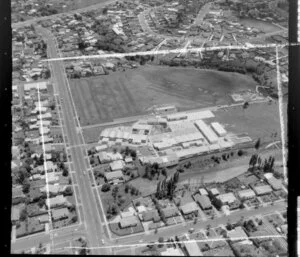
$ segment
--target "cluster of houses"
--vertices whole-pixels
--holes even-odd
[[[143,226],[145,230],[157,229],[166,225],[171,225],[180,223],[186,220],[190,220],[196,217],[200,217],[205,220],[216,216],[220,212],[226,215],[241,208],[254,208],[254,206],[250,207],[246,205],[247,200],[255,199],[269,195],[277,191],[283,190],[283,186],[281,180],[275,178],[272,173],[265,173],[265,182],[263,182],[258,179],[259,183],[253,183],[248,187],[241,184],[240,188],[233,189],[229,188],[225,191],[217,186],[210,185],[202,187],[192,194],[190,200],[180,200],[181,198],[177,195],[173,201],[165,200],[160,200],[154,199],[149,196],[141,197],[132,201],[132,205],[120,213],[118,220],[119,229],[135,228],[137,226]],[[219,201],[218,207],[216,203],[216,199]],[[155,204],[156,200],[158,204]]]
[[[19,237],[25,236],[32,233],[36,233],[48,229],[50,222],[53,223],[69,218],[70,212],[68,208],[71,204],[68,200],[66,196],[72,194],[69,177],[64,173],[60,165],[66,161],[64,151],[64,147],[61,143],[57,144],[53,144],[53,139],[52,126],[58,122],[58,118],[53,117],[55,105],[53,100],[48,92],[48,86],[47,82],[24,83],[24,86],[18,85],[13,86],[13,97],[20,99],[19,105],[13,105],[13,136],[12,159],[12,174],[19,174],[20,170],[25,170],[29,175],[27,183],[29,188],[28,192],[24,192],[24,184],[18,184],[17,180],[13,178],[12,193],[12,217],[14,236]],[[29,167],[23,165],[30,163]]]
[[[46,49],[46,45],[42,38],[35,33],[34,28],[30,26],[26,26],[21,28],[15,29],[12,30],[12,54],[13,70],[12,77],[14,81],[26,81],[28,82],[39,79],[46,79],[50,77],[50,72],[47,64],[42,62],[42,59],[47,57]]]

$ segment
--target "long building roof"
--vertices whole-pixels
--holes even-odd
[[[218,141],[218,137],[213,131],[205,122],[201,120],[197,120],[196,122],[195,120],[195,124],[198,128],[204,135],[209,142],[212,143],[216,142]]]

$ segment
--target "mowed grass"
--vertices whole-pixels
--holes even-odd
[[[101,76],[76,80],[71,80],[71,88],[82,126],[114,121],[113,119],[126,117],[148,113],[153,105],[170,104],[174,104],[182,110],[232,103],[230,95],[235,92],[250,89],[255,90],[256,84],[252,78],[241,74],[212,71],[199,70],[191,68],[182,68],[154,66],[145,66],[135,70],[129,70],[125,72],[116,72],[106,76]]]
[[[273,23],[258,20],[249,18],[243,18],[245,19],[240,19],[239,22],[245,26],[256,28],[263,31],[265,33],[270,33],[281,30],[280,28],[272,24]]]
[[[281,130],[279,112],[279,107],[278,102],[274,102],[270,104],[268,103],[258,103],[252,104],[245,110],[240,106],[227,108],[227,111],[221,110],[214,112],[217,121],[224,125],[226,130],[237,134],[246,133],[254,140],[260,138],[263,144],[269,143],[281,140]],[[284,108],[283,113],[286,114],[286,104],[284,104]],[[276,137],[272,136],[272,133],[277,133]],[[286,119],[285,117],[285,128],[287,128]],[[285,129],[285,136],[287,136],[287,132]]]
[[[87,7],[91,5],[102,3],[104,3],[108,1],[106,0],[68,0],[64,2],[67,7],[64,8],[63,11],[66,11],[78,9]]]

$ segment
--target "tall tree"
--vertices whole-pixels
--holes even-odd
[[[258,150],[260,146],[260,137],[256,142],[254,147],[255,147],[256,150]]]

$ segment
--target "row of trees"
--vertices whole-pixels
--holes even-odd
[[[258,170],[262,170],[264,172],[274,172],[274,168],[275,158],[274,156],[269,156],[269,158],[265,158],[264,160],[257,154],[253,154],[255,155],[252,155],[249,161],[249,167],[253,172],[256,167]]]
[[[178,181],[179,177],[179,171],[176,171],[172,176],[163,180],[158,182],[155,196],[159,199],[165,198],[167,197],[171,200],[173,199],[175,190],[176,189],[176,185]]]
[[[146,164],[145,167],[145,172],[143,176],[143,178],[149,178],[147,179],[151,180],[153,179],[156,174],[158,178],[160,174],[161,174],[166,177],[167,177],[167,172],[166,168],[159,168],[159,164],[158,163],[155,163],[151,164]]]

